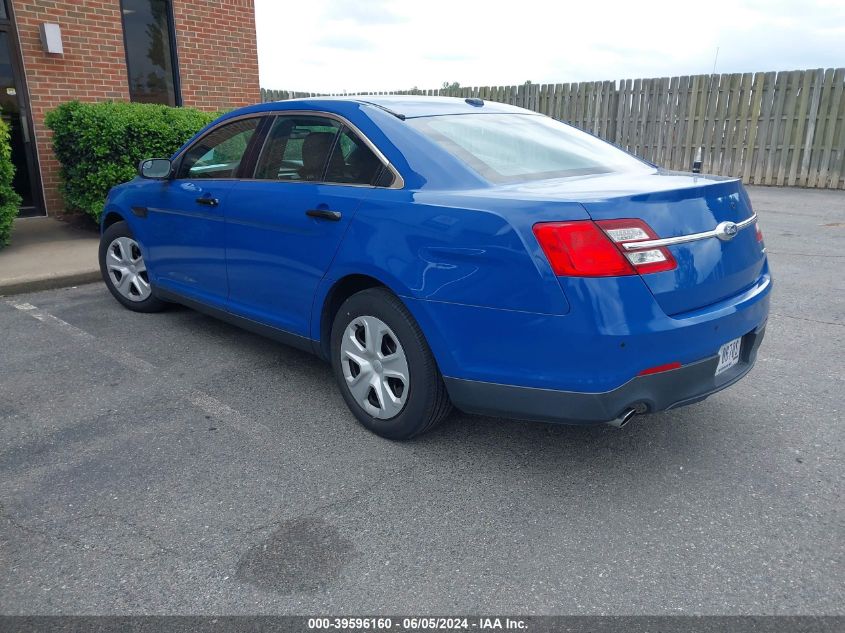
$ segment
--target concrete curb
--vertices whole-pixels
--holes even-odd
[[[62,288],[95,282],[102,281],[101,272],[97,269],[65,273],[57,273],[35,277],[4,279],[0,280],[0,296],[6,296]]]
[[[80,229],[50,217],[18,218],[13,223],[11,243],[0,251],[0,295],[11,295],[66,287],[93,282],[100,279],[98,256],[99,238],[94,232]]]

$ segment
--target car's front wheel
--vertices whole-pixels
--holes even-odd
[[[344,302],[334,318],[331,340],[332,366],[342,394],[349,408],[366,428],[388,439],[409,439],[430,429],[449,413],[451,406],[442,377],[426,341],[418,325],[401,301],[386,288],[371,288],[355,294]]]
[[[167,304],[154,296],[140,244],[136,241],[126,222],[120,221],[109,226],[102,235],[99,250],[99,263],[102,276],[111,294],[128,309],[139,312],[156,312],[164,308]]]

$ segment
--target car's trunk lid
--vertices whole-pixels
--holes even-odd
[[[635,186],[629,178],[622,188],[617,175],[586,179],[582,203],[593,220],[632,218],[644,220],[661,239],[712,231],[722,222],[740,223],[753,215],[749,199],[739,180],[719,180],[689,175],[655,173],[639,177]],[[664,311],[670,315],[691,311],[717,302],[739,293],[757,282],[764,265],[764,252],[753,223],[726,241],[711,237],[668,247],[678,264],[674,270],[641,275]],[[615,184],[617,193],[600,193],[603,179],[608,187],[605,191],[613,191]]]

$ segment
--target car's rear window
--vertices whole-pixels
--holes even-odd
[[[648,165],[612,145],[574,128],[544,116],[525,114],[479,114],[433,116],[409,119],[407,123],[436,142],[447,151],[467,164],[487,180],[498,183],[515,182],[588,174],[621,172],[649,169]]]

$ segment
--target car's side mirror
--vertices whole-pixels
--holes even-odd
[[[172,169],[172,165],[170,160],[166,158],[152,158],[142,160],[139,164],[138,172],[141,177],[151,179],[166,179],[170,177]]]

